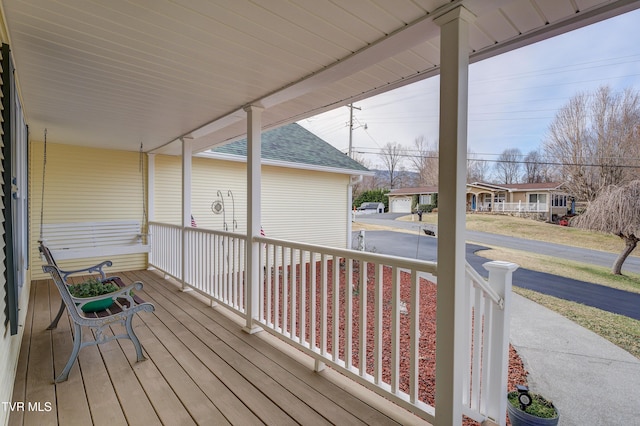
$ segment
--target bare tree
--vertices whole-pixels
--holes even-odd
[[[601,190],[610,185],[619,185],[640,177],[636,164],[639,153],[640,105],[640,94],[636,91],[628,89],[621,93],[615,93],[607,86],[598,88],[593,94],[580,93],[570,99],[569,103],[559,111],[550,126],[548,135],[543,145],[547,157],[561,163],[561,174],[565,177],[567,189],[581,200],[590,201],[594,200]]]
[[[438,148],[437,143],[427,143],[426,138],[422,135],[414,139],[413,155],[409,157],[410,161],[418,175],[417,186],[433,185],[437,185],[438,181]]]
[[[389,189],[394,189],[399,182],[403,157],[405,154],[405,149],[399,144],[395,142],[389,142],[384,146],[383,146],[380,153],[380,157],[382,160],[385,167],[385,170],[388,174]]]
[[[353,198],[356,198],[365,191],[374,189],[378,187],[377,182],[375,176],[363,176],[361,181],[353,185]],[[372,168],[371,162],[363,155],[355,152],[352,153],[352,158],[359,163],[368,169]]]
[[[524,164],[523,166],[524,170],[523,181],[526,183],[539,183],[548,181],[548,175],[547,171],[548,167],[544,163],[542,155],[538,150],[532,150],[524,158]]]
[[[571,224],[577,227],[617,235],[624,241],[625,247],[612,266],[612,274],[620,275],[623,263],[636,247],[639,240],[640,222],[640,180],[634,180],[626,184],[619,186],[610,186],[602,190],[596,199],[590,203],[585,212],[572,220]]]
[[[593,97],[592,106],[596,145],[595,149],[600,181],[600,185],[603,187],[629,181],[637,177],[637,171],[626,167],[629,158],[636,158],[638,139],[634,135],[640,122],[640,97],[638,93],[628,89],[621,93],[613,93],[609,87],[600,87]]]
[[[496,180],[500,183],[509,184],[518,183],[520,176],[522,152],[517,148],[511,148],[503,151],[498,158],[494,168],[494,172],[496,176]]]
[[[467,183],[480,182],[487,182],[489,175],[489,169],[490,169],[488,161],[478,158],[476,154],[473,151],[469,150],[467,152]]]

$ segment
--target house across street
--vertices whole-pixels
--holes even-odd
[[[560,217],[575,212],[575,199],[563,189],[563,183],[531,183],[509,184],[496,184],[481,182],[475,182],[466,184],[467,211],[474,212],[488,212],[532,215],[547,219],[551,215],[552,220],[556,221]],[[411,187],[392,189],[389,193],[389,213],[411,213],[415,201],[418,205],[433,204],[438,193],[438,186],[426,186],[424,187]]]

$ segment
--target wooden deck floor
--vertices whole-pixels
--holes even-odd
[[[155,313],[140,313],[133,323],[148,360],[135,364],[135,350],[129,340],[112,341],[103,345],[84,347],[66,382],[54,386],[51,379],[64,367],[71,350],[72,338],[68,316],[64,315],[55,331],[45,330],[58,309],[60,298],[52,281],[33,281],[14,391],[13,400],[25,402],[25,410],[12,412],[8,425],[145,425],[296,424],[426,424],[416,417],[328,369],[320,373],[313,372],[311,360],[266,333],[249,335],[241,331],[241,321],[209,306],[191,292],[181,292],[176,285],[151,270],[119,273],[125,282],[142,281],[145,286],[140,296],[156,306]]]

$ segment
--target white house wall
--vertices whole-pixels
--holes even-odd
[[[337,247],[346,247],[347,205],[347,187],[350,176],[339,174],[271,166],[262,166],[262,225],[266,236]],[[237,224],[236,232],[246,233],[247,212],[246,189],[246,163],[194,157],[192,175],[192,213],[198,227],[223,231],[225,221],[229,231],[232,231],[234,217]],[[154,221],[180,224],[181,211],[180,202],[181,157],[157,155],[155,161]],[[214,214],[210,206],[217,200],[224,200],[225,214]],[[233,201],[229,192],[233,193]]]

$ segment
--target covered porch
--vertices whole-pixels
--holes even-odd
[[[148,421],[209,423],[214,415],[236,424],[304,422],[307,414],[320,422],[409,423],[362,399],[360,387],[330,385],[325,376],[333,374],[325,365],[415,414],[418,418],[441,425],[461,424],[463,414],[482,422],[504,424],[510,275],[515,265],[498,262],[489,266],[489,282],[467,267],[464,254],[468,65],[472,63],[638,7],[629,0],[586,2],[584,9],[567,0],[535,8],[530,1],[440,0],[433,2],[364,2],[358,5],[273,3],[243,2],[129,2],[109,4],[4,1],[2,42],[11,43],[3,52],[12,110],[30,126],[31,142],[50,128],[54,143],[65,144],[84,166],[81,153],[88,148],[140,154],[140,168],[150,171],[126,206],[118,183],[124,162],[111,159],[114,173],[96,177],[89,171],[83,179],[96,178],[96,187],[81,193],[64,177],[58,181],[58,196],[71,209],[58,211],[66,222],[78,221],[80,204],[89,219],[106,222],[119,215],[149,214],[141,223],[151,236],[151,253],[140,261],[179,282],[179,290],[149,272],[124,272],[125,277],[140,276],[147,285],[144,297],[156,304],[157,313],[137,318],[136,324],[151,361],[131,366],[127,342],[84,350],[69,382],[54,386],[49,383],[70,341],[69,331],[43,332],[57,303],[45,283],[27,284],[39,265],[28,243],[28,227],[37,228],[37,188],[48,180],[31,169],[27,180],[26,136],[21,144],[24,154],[5,153],[22,174],[12,189],[11,175],[5,176],[4,211],[18,199],[26,212],[22,223],[8,215],[4,223],[24,233],[15,245],[16,262],[5,268],[28,282],[22,291],[7,277],[13,301],[12,331],[0,343],[10,356],[1,361],[8,373],[2,382],[2,394],[25,403],[42,403],[42,410],[11,414],[9,422],[46,423],[47,401],[56,405],[52,424],[128,420],[139,412]],[[262,208],[261,132],[440,74],[440,167],[439,230],[438,265],[260,236]],[[247,137],[246,200],[246,234],[191,228],[191,162],[194,154]],[[158,222],[153,210],[154,156],[182,156],[182,176],[163,176],[182,182],[180,224]],[[434,405],[420,397],[420,340],[427,338],[438,341]],[[438,275],[437,329],[428,335],[421,329],[418,301],[424,274]],[[239,323],[194,300],[189,291],[240,316]],[[307,356],[305,369],[281,357],[297,351]],[[282,352],[263,345],[268,338],[288,343]],[[327,314],[343,311],[344,327]],[[96,398],[95,386],[105,386],[105,397]],[[214,369],[231,377],[223,386]],[[385,310],[391,317],[388,327],[380,325]],[[4,243],[10,247],[14,237],[7,230]],[[62,391],[75,385],[85,392]],[[410,363],[406,372],[400,370],[401,361]],[[13,135],[5,131],[6,147]]]
[[[67,360],[72,338],[69,321],[66,315],[52,334],[44,330],[60,304],[60,296],[50,280],[37,280],[33,284],[12,401],[38,401],[38,408],[11,412],[9,425],[120,424],[383,424],[420,424],[425,422],[371,392],[356,388],[353,383],[331,370],[318,374],[313,372],[313,360],[264,332],[254,337],[242,332],[237,317],[226,314],[224,309],[213,308],[195,293],[181,292],[178,283],[155,271],[133,271],[119,274],[127,282],[142,280],[145,284],[141,297],[155,305],[155,312],[137,317],[134,326],[144,348],[147,361],[136,364],[133,346],[128,340],[84,348],[67,381],[53,386],[51,380],[55,370],[59,371]]]

